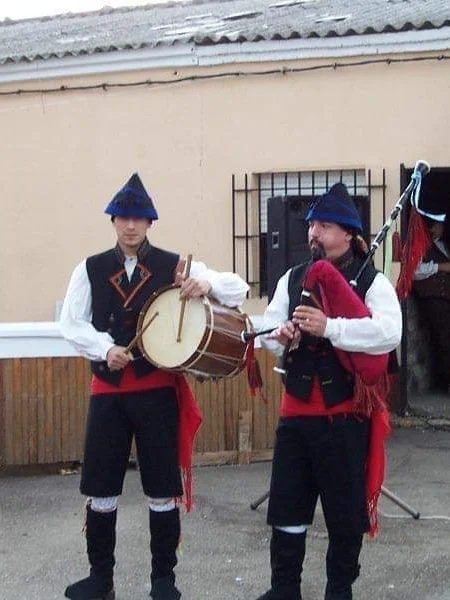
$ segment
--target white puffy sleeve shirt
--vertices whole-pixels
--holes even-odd
[[[365,296],[365,303],[371,316],[362,318],[327,318],[326,327],[324,337],[329,339],[334,347],[351,352],[363,352],[376,355],[390,352],[400,343],[402,332],[402,317],[400,305],[393,287],[389,280],[381,273],[377,273]],[[288,281],[291,269],[280,278],[274,295],[264,314],[262,329],[266,329],[279,326],[290,319],[289,310]],[[261,341],[263,346],[279,356],[282,352],[284,347],[274,340],[268,340],[263,337]]]
[[[92,300],[91,287],[87,272],[85,259],[75,268],[71,277],[61,312],[60,323],[60,329],[62,334],[74,347],[80,354],[91,360],[98,361],[105,360],[108,351],[114,344],[112,337],[106,332],[98,332],[92,324]],[[221,303],[227,306],[240,306],[245,299],[249,287],[237,274],[229,272],[218,272],[208,268],[204,263],[192,261],[190,272],[191,277],[208,281],[212,287],[210,293]],[[127,268],[127,264],[125,264],[129,278],[131,278],[133,268]]]

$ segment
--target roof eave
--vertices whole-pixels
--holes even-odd
[[[304,59],[319,59],[375,55],[433,52],[441,52],[450,49],[450,27],[443,27],[438,29],[405,31],[400,32],[325,38],[296,39],[199,45],[193,42],[168,46],[147,47],[136,50],[120,50],[72,56],[6,63],[0,66],[0,83],[56,79],[79,76],[169,68],[224,65],[231,64],[273,62]]]

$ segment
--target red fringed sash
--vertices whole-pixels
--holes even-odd
[[[176,375],[176,385],[179,408],[179,426],[178,447],[179,463],[183,480],[184,496],[180,501],[185,505],[187,513],[191,511],[192,505],[192,457],[195,438],[202,421],[202,415],[191,389],[184,375]]]
[[[368,456],[366,466],[366,492],[367,504],[370,528],[368,533],[370,537],[375,537],[378,532],[378,502],[384,478],[385,466],[385,456],[384,443],[391,430],[388,411],[385,405],[372,412],[370,423],[370,430]]]

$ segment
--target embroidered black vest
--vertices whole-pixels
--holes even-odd
[[[285,383],[287,392],[299,399],[308,403],[314,376],[319,378],[325,405],[329,408],[353,397],[354,377],[342,367],[330,341],[324,338],[318,338],[303,334],[298,349],[291,351],[286,360],[286,366],[287,374]],[[290,302],[288,315],[292,315],[294,308],[299,305],[302,286],[306,271],[311,263],[305,263],[292,269],[288,285],[288,290]],[[363,259],[354,255],[350,250],[336,265],[347,281],[354,279],[363,263]],[[365,296],[377,273],[373,265],[369,264],[365,269],[359,279],[355,290],[360,297],[364,301]]]
[[[92,292],[92,324],[98,331],[110,333],[116,345],[127,346],[135,336],[139,314],[148,298],[161,288],[174,282],[175,270],[179,260],[179,255],[153,247],[145,240],[138,252],[138,260],[130,282],[123,264],[125,257],[118,246],[112,249],[88,258],[86,264]],[[91,371],[104,381],[118,385],[122,376],[122,371],[110,371],[106,362],[91,361]],[[137,377],[142,377],[156,369],[142,355],[137,347],[131,350],[135,358],[131,364]]]

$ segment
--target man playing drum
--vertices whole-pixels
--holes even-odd
[[[212,271],[202,263],[192,261],[189,277],[182,279],[184,262],[179,255],[152,246],[147,239],[147,230],[158,217],[154,205],[136,172],[112,199],[104,211],[109,214],[117,235],[117,242],[114,248],[86,259],[75,268],[69,284],[61,315],[61,332],[79,352],[90,360],[93,373],[80,490],[88,497],[85,527],[90,576],[66,587],[65,596],[74,600],[114,600],[113,575],[117,509],[134,435],[143,490],[148,502],[151,542],[151,599],[156,600],[176,600],[182,596],[175,584],[176,552],[180,536],[179,500],[190,508],[190,470],[193,439],[201,421],[200,412],[183,377],[157,368],[146,360],[135,346],[129,352],[127,347],[135,336],[139,313],[150,296],[162,287],[175,283],[181,285],[181,299],[197,298],[209,294],[225,306],[240,306],[244,300],[249,287],[237,274]]]

